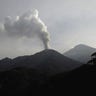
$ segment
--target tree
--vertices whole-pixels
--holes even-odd
[[[91,60],[88,61],[87,64],[92,64],[92,65],[96,64],[96,52],[91,55]]]

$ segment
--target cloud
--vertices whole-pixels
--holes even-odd
[[[47,49],[49,48],[49,42],[50,38],[49,33],[46,26],[43,22],[39,17],[38,14],[39,16],[38,10],[34,9],[36,10],[31,10],[27,12],[20,16],[16,16],[16,18],[14,19],[10,16],[9,16],[5,18],[4,27],[5,32],[8,37],[17,38],[15,39],[24,38],[22,37],[30,38],[39,37],[42,41],[44,45],[44,48]]]

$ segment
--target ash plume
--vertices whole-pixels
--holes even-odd
[[[6,33],[9,37],[18,38],[26,37],[29,38],[34,38],[36,36],[40,38],[40,40],[42,40],[43,45],[44,43],[44,48],[47,49],[49,48],[49,42],[50,38],[49,33],[46,26],[42,20],[40,19],[38,15],[39,15],[39,14],[38,10],[34,9],[36,10],[31,10],[27,12],[20,16],[16,16],[16,18],[14,19],[10,16],[6,17],[5,20],[4,27],[6,31]]]

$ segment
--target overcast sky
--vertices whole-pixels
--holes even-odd
[[[47,27],[48,31],[50,35],[50,44],[51,48],[55,49],[60,52],[63,52],[79,44],[85,44],[94,47],[96,47],[96,0],[0,0],[0,23],[1,21],[0,28],[0,58],[6,57],[6,56],[10,57],[14,57],[19,55],[32,54],[37,52],[41,50],[43,50],[42,42],[37,38],[31,39],[33,38],[26,38],[18,39],[10,38],[10,35],[9,37],[4,34],[2,34],[2,24],[4,24],[6,15],[7,16],[9,16],[13,17],[13,20],[16,16],[20,16],[26,12],[32,9],[37,9],[39,12],[39,16],[40,18],[44,23]]]

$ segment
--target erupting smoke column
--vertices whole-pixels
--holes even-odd
[[[42,41],[46,50],[47,49],[49,48],[49,42],[50,38],[49,33],[46,26],[43,22],[39,17],[38,15],[38,11],[36,10],[29,10],[31,11],[27,12],[24,14],[20,16],[16,16],[16,18],[14,21],[11,16],[6,17],[4,27],[8,36],[10,36],[18,38],[24,37],[24,36],[28,38],[33,38],[34,36],[38,36]]]
[[[50,48],[49,45],[49,34],[45,31],[46,32],[42,33],[40,37],[43,42],[44,46],[45,49],[49,49]]]

